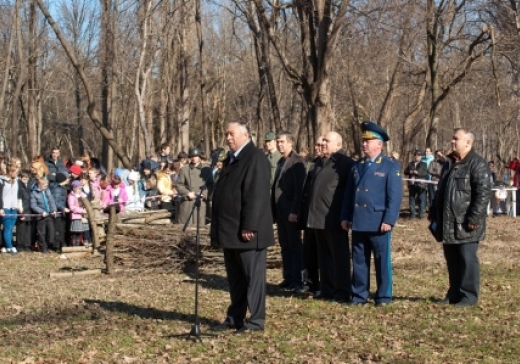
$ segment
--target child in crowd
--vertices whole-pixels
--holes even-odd
[[[31,193],[31,208],[33,213],[41,215],[36,218],[37,222],[38,241],[39,247],[43,253],[49,253],[49,247],[54,247],[55,243],[55,234],[53,217],[56,217],[56,207],[54,199],[48,188],[48,181],[44,178],[39,178],[36,186]]]
[[[138,184],[140,177],[139,173],[135,171],[131,171],[128,176],[128,185],[126,186],[126,190],[128,198],[128,202],[126,206],[127,209],[138,212],[143,210],[144,206],[143,202],[141,199],[140,192],[138,186]]]
[[[98,169],[94,167],[90,167],[88,171],[89,184],[91,197],[90,197],[89,201],[98,200],[100,199],[101,188],[100,185],[100,174]]]
[[[19,200],[21,203],[21,216],[19,216],[16,228],[16,234],[17,246],[19,251],[25,251],[29,252],[32,244],[34,235],[33,230],[34,222],[31,216],[23,216],[32,214],[30,203],[31,190],[29,184],[31,172],[25,169],[21,171],[19,178]]]
[[[55,239],[56,249],[60,249],[66,245],[66,233],[67,215],[70,210],[67,207],[67,185],[69,184],[69,180],[68,176],[60,172],[56,174],[55,183],[52,183],[49,188],[51,192],[55,202],[57,214],[54,220],[55,230]]]
[[[2,253],[6,253],[17,254],[17,249],[12,245],[13,237],[13,232],[17,219],[18,213],[22,211],[21,204],[19,201],[19,184],[17,178],[18,167],[10,163],[7,167],[7,173],[0,178],[0,215],[3,226],[3,241],[5,246],[1,250]]]
[[[82,168],[82,167],[76,164],[73,164],[69,169],[71,180],[79,180],[79,176],[83,173]]]
[[[122,182],[120,176],[113,176],[110,185],[107,186],[101,202],[101,206],[104,210],[103,211],[108,214],[110,206],[116,203],[116,213],[124,213],[126,203],[128,202],[128,197],[126,191],[125,186]]]
[[[174,198],[176,197],[177,193],[175,189],[172,184],[171,178],[170,178],[169,174],[164,171],[160,171],[156,173],[157,179],[157,187],[158,191],[161,196],[161,209],[174,210]]]
[[[90,237],[88,221],[85,217],[86,213],[82,199],[87,196],[82,192],[83,186],[80,181],[72,181],[72,191],[68,197],[68,203],[71,214],[71,224],[70,231],[72,235],[72,246],[79,246],[81,242],[81,235],[83,234],[84,241],[83,242],[85,246],[90,246]]]
[[[110,182],[110,178],[108,175],[104,174],[102,175],[101,175],[99,179],[100,197],[100,203],[104,200],[107,187],[108,187]]]
[[[154,174],[147,178],[145,182],[146,190],[146,194],[145,207],[149,210],[155,210],[159,209],[160,203],[160,197],[159,193],[157,189],[157,178]]]

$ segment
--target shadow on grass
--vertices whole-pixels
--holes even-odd
[[[199,286],[207,289],[218,290],[229,292],[229,285],[226,277],[222,275],[210,273],[199,272]],[[280,288],[275,284],[267,283],[266,288],[267,296],[272,297],[294,297],[302,299],[308,299],[309,295],[308,293],[297,293],[284,290]],[[194,269],[185,269],[184,272],[190,278],[192,283],[195,284],[196,274]]]
[[[118,301],[106,301],[85,299],[84,302],[88,304],[98,305],[101,309],[112,312],[121,313],[131,316],[136,316],[142,319],[152,319],[174,321],[181,321],[189,323],[195,323],[195,315],[192,313],[188,314],[175,311],[168,311],[155,308],[137,306],[136,305]],[[214,325],[220,323],[213,319],[202,316],[199,313],[198,318],[200,323],[204,323],[210,325]]]

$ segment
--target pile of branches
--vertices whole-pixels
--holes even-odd
[[[182,272],[193,269],[196,262],[196,232],[194,228],[188,228],[186,232],[181,231],[183,226],[178,224],[162,225],[146,225],[136,226],[125,224],[117,224],[116,232],[114,236],[114,262],[119,268],[128,269],[157,269]],[[224,269],[223,253],[221,249],[210,247],[209,229],[202,227],[200,233],[200,266],[205,268]],[[276,268],[281,267],[281,258],[278,246],[268,249],[267,268]]]

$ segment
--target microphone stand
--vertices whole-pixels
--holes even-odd
[[[196,245],[195,264],[196,268],[195,285],[194,312],[194,323],[191,327],[190,331],[191,332],[172,336],[175,337],[184,337],[189,338],[193,337],[198,341],[202,342],[201,336],[213,337],[218,335],[207,333],[202,333],[199,320],[198,311],[198,302],[199,280],[199,266],[200,244],[200,210],[203,192],[207,189],[208,180],[213,177],[210,176],[207,180],[205,180],[198,193],[195,200],[191,211],[188,218],[183,227],[182,231],[185,232],[193,215],[195,208],[196,210]],[[212,152],[212,161],[210,167],[210,172],[213,173],[213,170],[218,160],[218,157],[222,149],[218,148]]]

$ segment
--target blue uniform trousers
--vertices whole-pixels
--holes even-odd
[[[374,253],[377,289],[375,299],[375,303],[389,303],[392,299],[392,274],[391,251],[391,232],[384,233],[376,232],[364,232],[352,231],[352,258],[353,264],[352,287],[352,302],[358,302],[365,303],[369,297],[370,287],[370,269],[371,253]]]

